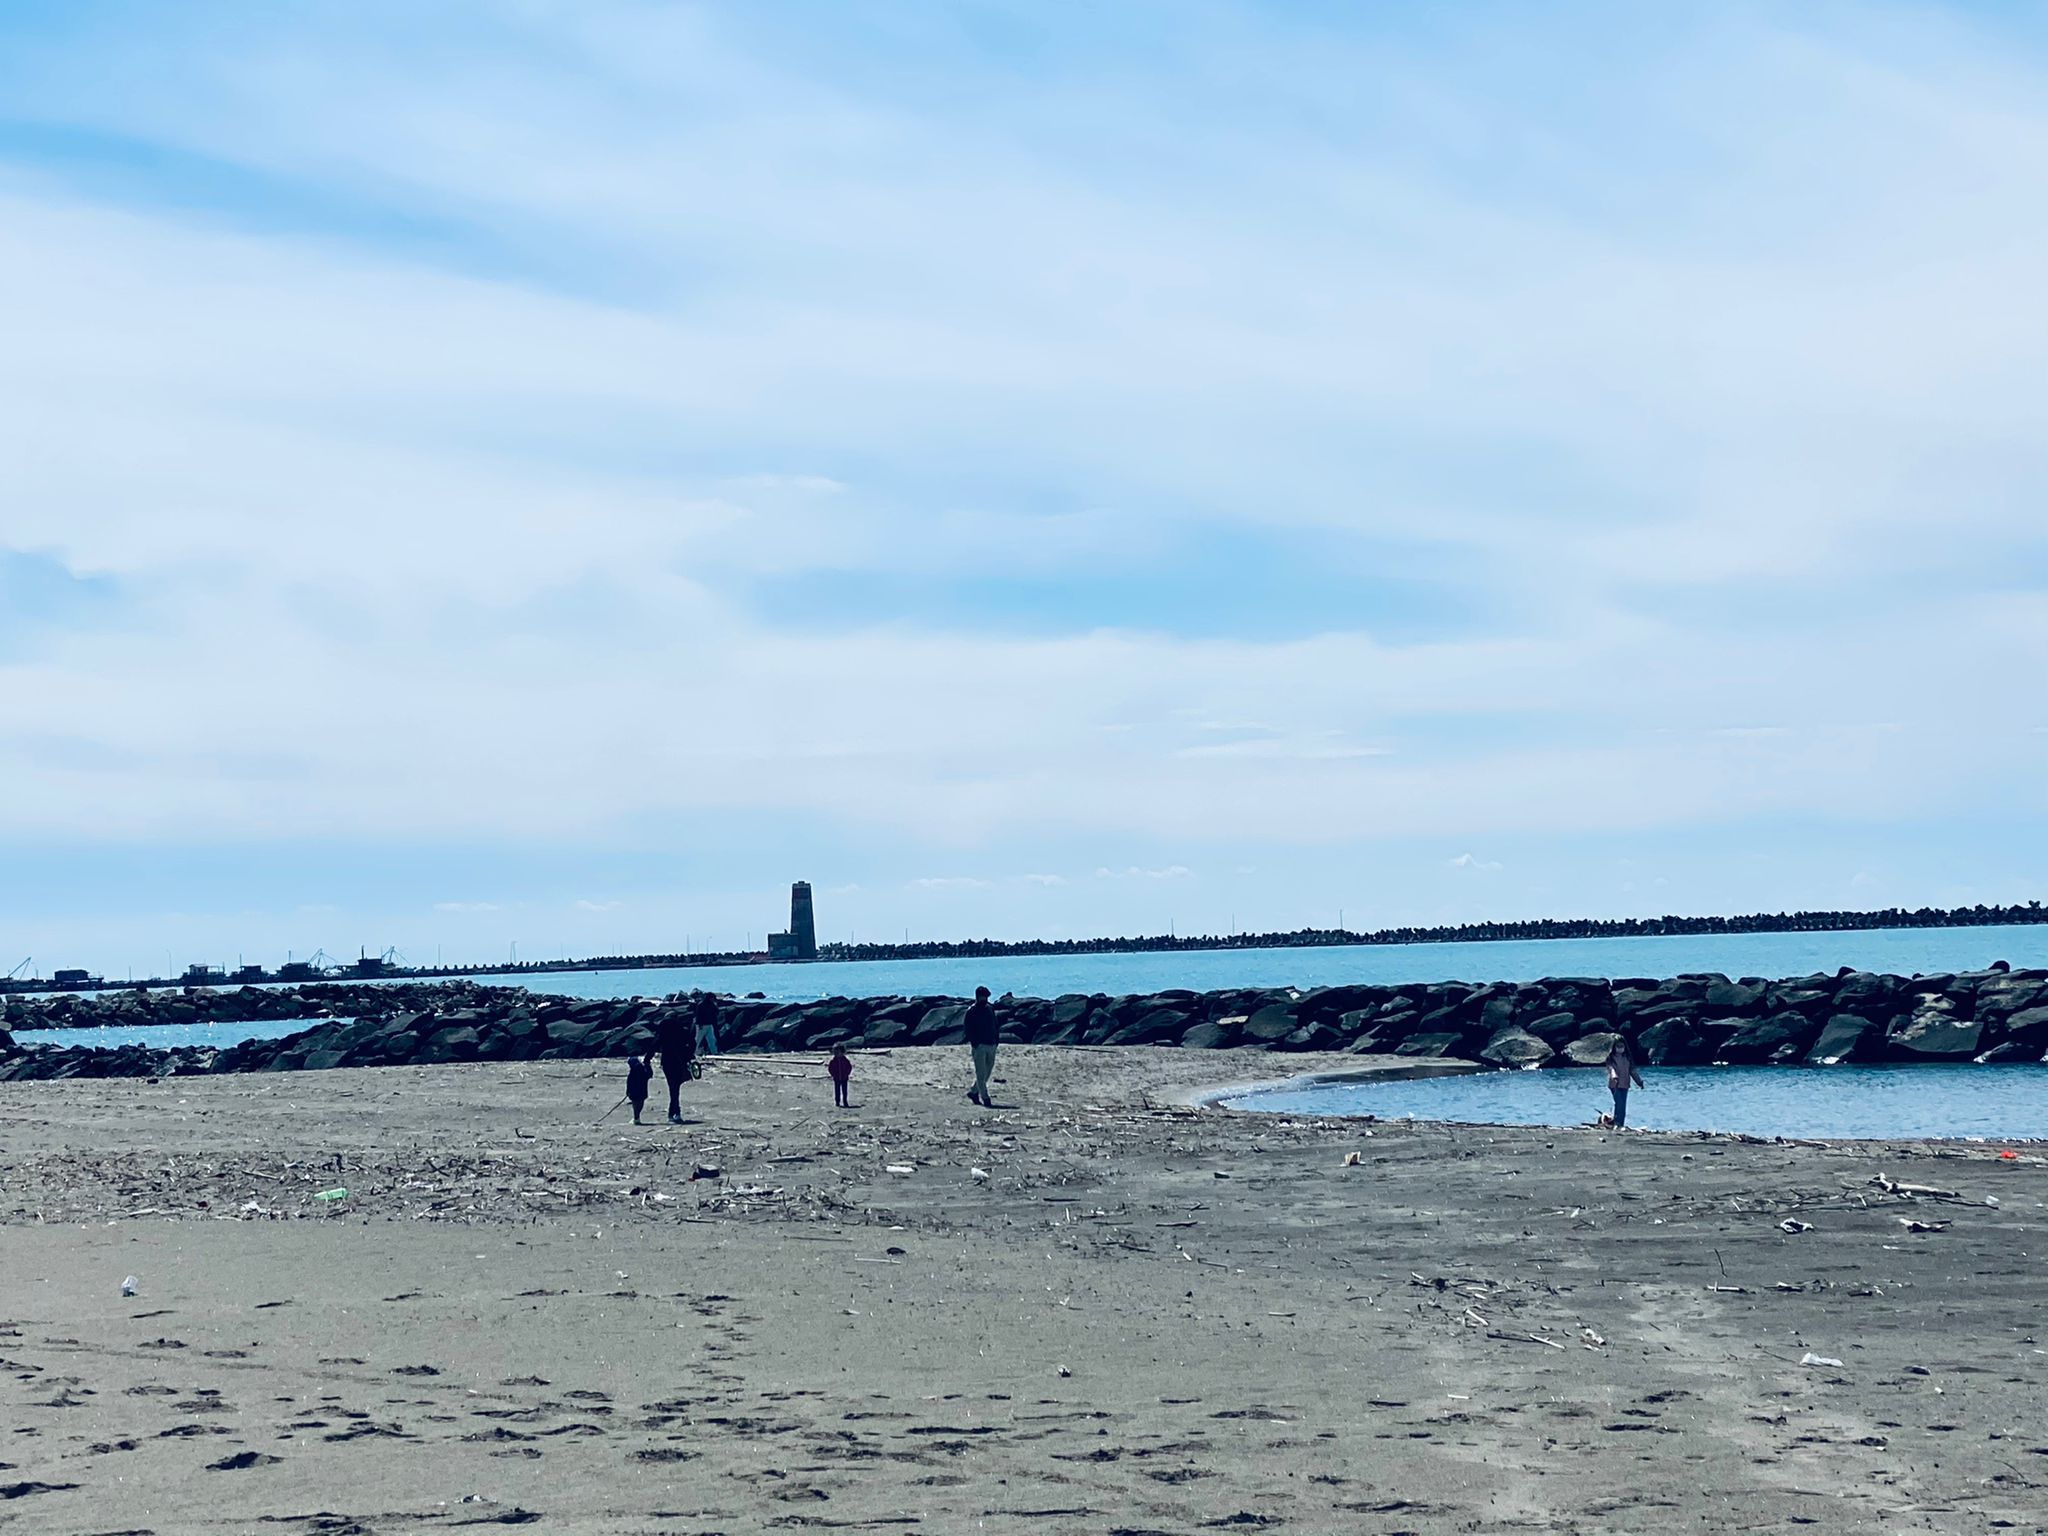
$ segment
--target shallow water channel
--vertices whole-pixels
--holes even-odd
[[[2015,1140],[2048,1138],[2048,1065],[1949,1065],[1797,1067],[1703,1067],[1644,1070],[1646,1085],[1631,1092],[1627,1117],[1632,1128],[1736,1132],[1765,1136],[1892,1139],[1973,1138]],[[1584,1125],[1611,1107],[1603,1073],[1596,1069],[1486,1072],[1424,1079],[1319,1084],[1246,1094],[1228,1099],[1232,1107],[1263,1112],[1421,1119],[1486,1124]]]

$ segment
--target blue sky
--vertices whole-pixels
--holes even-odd
[[[812,879],[829,935],[1011,936],[1759,908],[2026,899],[2048,887],[2048,437],[2048,204],[2048,30],[2031,8],[1243,5],[65,4],[0,16],[0,947],[0,955],[121,969],[395,944],[413,958],[737,945],[776,923],[788,880]]]

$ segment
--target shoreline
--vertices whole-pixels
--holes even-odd
[[[1516,983],[1439,982],[1067,995],[1052,1000],[1005,995],[996,1005],[1004,1039],[1022,1044],[1129,1046],[1462,1060],[1492,1067],[1597,1066],[1625,1033],[1645,1066],[2038,1061],[2048,1058],[2048,970],[2014,970],[2001,964],[1982,971],[1909,976],[1847,970],[1768,980],[1701,973],[1666,979],[1559,977]],[[0,1003],[0,1078],[164,1076],[486,1060],[545,1060],[617,1056],[649,1048],[664,1022],[689,1017],[693,997],[585,999],[457,982],[313,986],[290,989],[73,997]],[[964,1038],[965,1002],[936,997],[834,997],[800,1003],[725,997],[717,1007],[722,1046],[744,1052],[959,1043]],[[237,1020],[270,1024],[301,1018],[306,1027],[221,1048],[128,1046],[22,1049],[5,1030],[116,1024],[135,1027]]]
[[[1247,935],[1160,935],[1080,940],[926,941],[902,945],[831,945],[810,959],[778,958],[750,951],[687,955],[604,956],[570,960],[423,967],[391,966],[355,972],[345,965],[312,975],[239,972],[198,983],[203,986],[276,986],[381,981],[469,980],[481,977],[538,977],[643,970],[727,969],[771,965],[854,964],[1013,958],[1069,958],[1086,956],[1509,943],[1542,943],[1664,938],[1733,937],[1817,933],[1873,933],[2048,926],[2048,911],[2036,903],[1978,910],[1973,908],[1747,914],[1725,917],[1630,919],[1544,919],[1425,928],[1393,928],[1365,932],[1308,929]],[[190,977],[153,977],[110,984],[104,976],[73,982],[0,980],[0,996],[46,997],[137,990],[176,991],[195,984]]]
[[[2039,1527],[2048,1454],[2033,1408],[2048,1380],[2032,1261],[2048,1211],[2048,1160],[1918,1142],[1805,1145],[1718,1137],[1271,1116],[1176,1102],[1220,1085],[1210,1053],[1154,1048],[1005,1047],[992,1112],[964,1104],[965,1050],[897,1047],[862,1057],[843,1112],[810,1053],[728,1056],[687,1090],[685,1126],[596,1123],[620,1092],[612,1066],[568,1059],[105,1082],[0,1083],[0,1343],[13,1393],[4,1511],[26,1530],[405,1532],[525,1524],[578,1536],[803,1528],[1094,1536],[1114,1526],[1192,1536],[1218,1529],[1410,1531],[1425,1536],[1690,1526],[1846,1535]],[[1310,1073],[1350,1071],[1355,1058],[1309,1055]]]

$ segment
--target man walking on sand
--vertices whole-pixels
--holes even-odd
[[[988,1091],[997,1056],[1000,1033],[995,1011],[989,1000],[989,987],[977,986],[974,1003],[968,1009],[965,1020],[966,1041],[970,1049],[976,1080],[968,1095],[970,1101],[984,1107],[993,1107]]]

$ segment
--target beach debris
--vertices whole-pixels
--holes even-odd
[[[125,1297],[134,1297],[139,1291],[139,1279],[132,1274],[125,1277],[121,1284],[121,1294]]]
[[[1356,1150],[1345,1153],[1342,1165],[1346,1167],[1355,1167],[1361,1165],[1361,1156]]]
[[[1708,1288],[1710,1292],[1745,1295],[1749,1294],[1748,1288],[1740,1285],[1732,1285],[1710,1284]]]
[[[1060,1378],[1070,1378],[1072,1375],[1070,1368],[1063,1364],[1057,1366],[1057,1373]]]
[[[988,1171],[979,1167],[971,1167],[969,1171],[970,1178],[974,1181],[980,1183],[985,1183],[989,1181],[990,1175]]]
[[[1897,1221],[1910,1233],[1937,1233],[1947,1231],[1952,1224],[1949,1220],[1931,1221],[1924,1221],[1900,1216]]]
[[[319,1201],[332,1202],[343,1200],[348,1197],[349,1192],[344,1186],[316,1192],[311,1198]]]
[[[885,1171],[893,1175],[909,1175],[915,1171],[913,1165],[901,1164],[888,1164]]]
[[[1880,1172],[1869,1181],[1889,1194],[1922,1198],[1952,1200],[1961,1198],[1958,1191],[1892,1179]]]
[[[699,1164],[694,1166],[690,1177],[691,1181],[714,1180],[722,1178],[722,1169],[715,1165]]]
[[[1803,1355],[1799,1363],[1803,1366],[1841,1368],[1844,1364],[1843,1360],[1838,1358],[1820,1355],[1809,1351]]]
[[[1780,1230],[1789,1234],[1798,1234],[1813,1230],[1813,1224],[1799,1220],[1795,1218],[1787,1217],[1778,1224]]]
[[[1582,1326],[1580,1330],[1581,1338],[1585,1347],[1590,1348],[1604,1347],[1607,1343],[1607,1339],[1590,1327]]]

